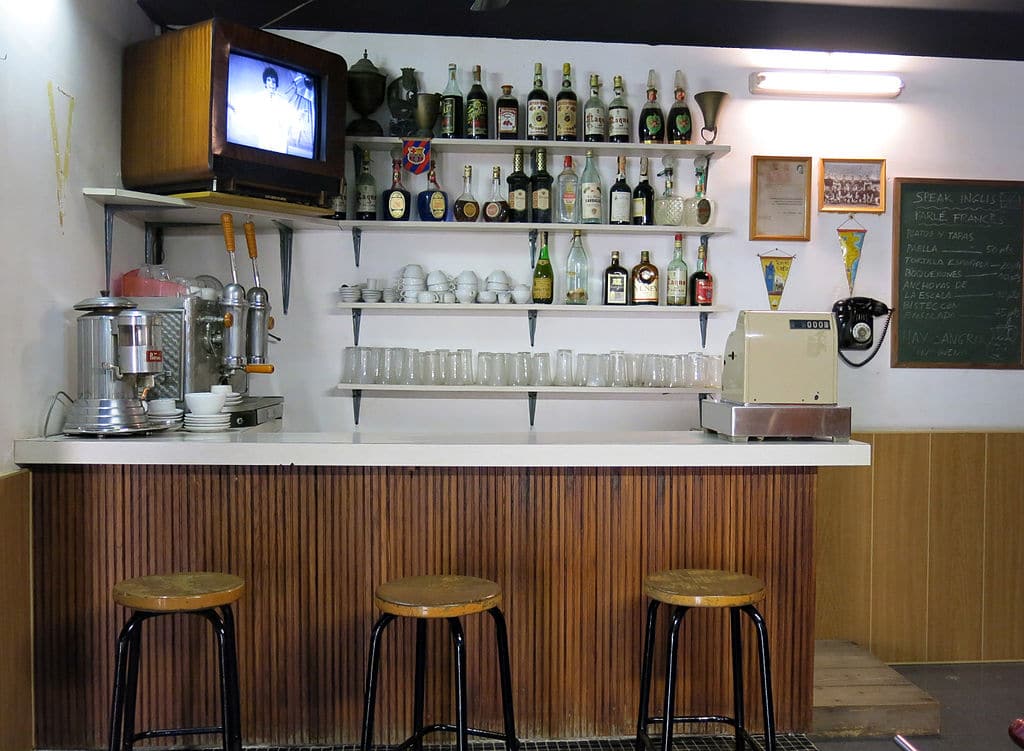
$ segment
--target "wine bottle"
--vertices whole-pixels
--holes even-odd
[[[707,258],[706,248],[702,241],[698,248],[696,271],[691,275],[689,285],[690,301],[692,305],[703,306],[709,306],[713,305],[714,284],[712,275],[706,270]]]
[[[591,74],[590,79],[591,96],[584,105],[584,140],[591,142],[603,142],[607,140],[607,109],[599,94],[600,81],[597,74]]]
[[[629,110],[623,95],[623,84],[621,75],[616,75],[613,80],[615,96],[609,104],[608,109],[608,140],[612,142],[628,142],[630,138],[630,121]]]
[[[410,211],[410,192],[404,188],[401,179],[401,159],[392,159],[392,187],[382,193],[382,203],[384,207],[384,219],[392,221],[405,221],[409,219]]]
[[[535,63],[534,81],[533,88],[528,95],[527,102],[527,124],[526,135],[528,140],[550,140],[551,136],[550,127],[550,99],[543,86],[542,63]]]
[[[610,189],[609,194],[609,223],[615,225],[630,225],[632,221],[632,191],[626,180],[626,157],[621,155],[617,158],[617,179]]]
[[[496,122],[497,138],[502,139],[517,139],[519,135],[519,103],[517,98],[512,95],[513,85],[502,85],[502,94],[496,102]]]
[[[472,193],[472,165],[464,165],[464,181],[463,192],[456,200],[454,206],[454,217],[456,221],[465,222],[473,222],[477,221],[480,211],[479,204]]]
[[[555,110],[556,114],[555,127],[555,135],[557,141],[573,141],[578,140],[578,98],[572,88],[570,63],[564,63],[562,68],[563,74],[562,87],[556,97]]]
[[[669,111],[667,127],[667,142],[673,144],[690,144],[692,136],[692,121],[690,111],[685,100],[685,87],[683,75],[680,70],[675,70],[675,77],[674,101]]]
[[[463,138],[464,130],[463,98],[456,79],[456,66],[453,62],[448,65],[449,75],[448,83],[442,94],[440,104],[440,124],[439,135],[443,138]]]
[[[541,247],[538,259],[535,265],[532,283],[532,298],[534,303],[549,304],[553,303],[554,277],[553,268],[550,259],[548,245],[548,234],[545,230],[541,235]]]
[[[603,295],[603,305],[629,305],[629,285],[630,275],[626,268],[620,265],[620,252],[616,250],[611,252],[611,263],[606,269],[604,274]]]
[[[483,212],[484,220],[488,222],[504,222],[508,221],[508,216],[509,206],[503,191],[500,175],[500,167],[495,165],[492,169],[492,185],[490,197],[483,207]]]
[[[640,176],[638,186],[633,190],[632,211],[632,224],[637,225],[650,225],[654,223],[653,213],[654,191],[648,180],[648,160],[647,156],[640,156]]]
[[[655,73],[654,69],[650,69],[648,74],[647,93],[647,100],[641,110],[638,120],[638,139],[640,143],[663,143],[665,138],[664,117],[657,99],[657,93]]]
[[[508,222],[528,222],[530,210],[530,181],[524,170],[524,156],[522,148],[515,147],[513,157],[513,171],[507,176],[509,208]]]
[[[475,65],[473,69],[473,83],[466,97],[465,110],[465,134],[467,138],[476,139],[486,139],[490,138],[489,123],[488,98],[481,84],[481,65]]]
[[[580,179],[580,222],[587,224],[598,224],[602,222],[603,192],[600,174],[594,163],[593,151],[589,149],[586,153],[586,163]]]
[[[657,267],[651,263],[649,251],[641,250],[641,262],[632,268],[631,272],[632,304],[637,305],[657,305],[659,301],[658,283],[659,279],[659,273]]]
[[[574,230],[566,263],[566,304],[577,305],[584,305],[588,303],[589,274],[589,259],[582,240],[581,230]]]
[[[534,152],[534,170],[530,178],[531,200],[531,221],[539,223],[550,223],[552,218],[552,205],[551,194],[553,179],[546,169],[546,148],[537,148]]]
[[[376,182],[370,170],[371,162],[368,154],[363,154],[360,172],[356,180],[356,220],[377,220],[377,191]]]
[[[436,179],[435,161],[431,161],[427,179],[428,187],[418,194],[417,204],[420,221],[445,221],[449,207],[448,195],[440,187]]]
[[[573,163],[571,155],[565,155],[563,163],[563,169],[557,180],[556,196],[558,204],[558,222],[563,223],[576,223],[580,221],[579,179],[573,168]]]
[[[684,216],[684,199],[675,193],[673,182],[673,168],[666,166],[661,174],[665,177],[665,186],[663,194],[654,200],[654,221],[655,225],[674,226],[682,224]]]
[[[667,280],[666,297],[666,304],[672,306],[682,306],[687,305],[689,279],[688,268],[683,255],[682,234],[676,234],[674,241],[674,253],[672,261],[668,265],[666,273]]]

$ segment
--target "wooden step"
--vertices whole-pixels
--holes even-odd
[[[830,737],[862,737],[904,735],[930,735],[939,733],[939,703],[861,646],[849,641],[820,640],[815,642],[813,718],[812,734]]]

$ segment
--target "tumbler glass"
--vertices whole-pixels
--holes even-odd
[[[558,349],[556,353],[553,380],[554,385],[563,386],[570,386],[574,385],[573,372],[573,351],[570,349]]]
[[[552,384],[552,370],[550,353],[537,353],[532,356],[530,364],[530,372],[529,385],[538,386],[547,386]]]
[[[489,385],[492,378],[492,372],[495,366],[494,361],[494,353],[488,352],[479,352],[477,356],[476,381],[477,385]]]
[[[615,387],[627,387],[631,385],[629,381],[627,367],[627,359],[625,353],[620,350],[614,350],[609,353],[609,385]]]
[[[346,346],[343,351],[342,374],[341,379],[342,383],[354,383],[359,355],[360,347],[356,346]]]
[[[512,386],[525,386],[529,385],[529,374],[530,354],[527,352],[517,352],[507,358],[508,378],[508,384]]]

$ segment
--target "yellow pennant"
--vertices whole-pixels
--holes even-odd
[[[771,310],[778,310],[781,299],[795,256],[759,255],[767,293]]]
[[[63,230],[65,198],[69,174],[72,122],[75,98],[57,86],[57,90],[68,99],[67,122],[64,140],[64,149],[60,148],[54,92],[54,86],[51,80],[47,85],[52,146],[55,160],[55,166],[56,188],[59,224]]]

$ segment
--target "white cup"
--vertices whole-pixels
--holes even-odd
[[[421,291],[417,293],[416,300],[419,303],[436,303],[440,300],[438,293],[431,291]]]
[[[222,393],[226,395],[230,395],[233,391],[233,387],[229,384],[215,384],[210,387],[211,393]]]
[[[477,297],[477,301],[481,303],[492,303],[496,302],[497,296],[495,292],[490,290],[483,290],[478,293]]]
[[[527,304],[531,301],[532,295],[530,289],[524,285],[520,285],[511,291],[511,295],[517,304]]]
[[[441,303],[450,304],[455,303],[457,299],[455,293],[450,291],[446,291],[441,293],[440,300]]]
[[[425,275],[422,266],[418,264],[408,264],[403,268],[402,277],[408,279],[423,279]]]
[[[486,281],[489,283],[494,283],[508,285],[509,283],[509,279],[507,275],[504,271],[499,269],[491,272],[487,277]]]
[[[383,290],[384,286],[384,280],[381,278],[368,278],[365,285],[364,290]]]
[[[479,285],[479,280],[475,272],[471,270],[463,270],[456,278],[456,282],[461,285],[466,284]]]
[[[507,304],[511,303],[513,297],[511,292],[507,291],[498,291],[496,297],[497,295],[497,302],[500,304]]]
[[[446,273],[438,269],[429,273],[426,278],[427,285],[446,285],[450,284],[450,280]]]
[[[148,401],[148,410],[149,414],[155,416],[177,414],[177,409],[174,398],[159,398]]]
[[[459,303],[471,303],[475,302],[477,295],[476,289],[465,290],[460,287],[455,291],[455,296]]]

